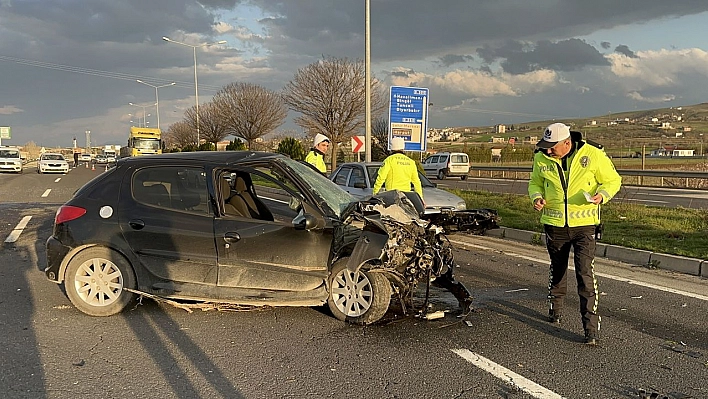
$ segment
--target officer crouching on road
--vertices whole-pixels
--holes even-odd
[[[397,190],[403,192],[411,192],[411,187],[413,187],[413,191],[419,195],[422,202],[423,196],[422,186],[418,174],[418,170],[415,161],[406,156],[403,152],[405,148],[405,140],[400,137],[394,137],[391,141],[391,148],[392,154],[387,157],[380,168],[373,188],[373,195],[377,194],[385,182],[386,190]]]
[[[323,174],[326,174],[326,165],[324,160],[324,156],[328,149],[330,144],[330,139],[326,136],[322,134],[318,133],[314,139],[313,146],[310,151],[307,155],[305,159],[307,163],[311,164]]]
[[[549,322],[560,323],[563,312],[563,304],[567,289],[567,271],[571,246],[574,252],[574,261],[581,316],[585,334],[585,343],[592,345],[598,344],[601,318],[598,313],[598,287],[594,272],[594,258],[596,242],[596,230],[600,224],[600,205],[608,202],[621,188],[621,178],[600,145],[589,141],[583,141],[580,132],[571,132],[569,127],[562,123],[553,123],[546,128],[543,139],[538,142],[528,189],[535,210],[540,211],[547,239],[547,249],[551,260],[549,278]]]

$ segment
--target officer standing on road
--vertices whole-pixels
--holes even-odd
[[[412,191],[411,186],[416,193],[423,199],[422,186],[418,174],[418,170],[415,162],[403,153],[405,146],[405,140],[401,137],[394,137],[391,141],[391,146],[392,154],[385,159],[378,173],[373,189],[373,195],[377,194],[385,183],[387,191],[396,190],[406,192]]]
[[[527,188],[535,210],[541,212],[541,219],[547,238],[547,248],[551,261],[549,277],[549,322],[560,323],[563,312],[563,304],[567,289],[567,273],[570,249],[573,248],[575,269],[582,321],[585,333],[585,343],[592,345],[598,344],[601,318],[598,313],[598,288],[594,273],[594,261],[596,234],[601,232],[600,217],[600,205],[608,202],[620,189],[622,179],[600,145],[589,141],[583,141],[580,132],[571,132],[569,127],[561,122],[547,126],[542,140],[537,143],[538,149],[534,156],[532,174]]]
[[[305,159],[306,162],[316,167],[321,173],[326,174],[327,169],[325,164],[324,157],[329,147],[330,143],[330,139],[326,136],[319,133],[315,135],[313,146],[310,151],[307,155]]]
[[[74,152],[73,156],[74,158],[74,168],[78,167],[79,153],[75,151]]]

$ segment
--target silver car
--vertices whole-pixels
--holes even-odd
[[[373,192],[373,186],[378,175],[378,171],[382,164],[381,162],[352,162],[341,164],[330,176],[331,180],[356,197],[362,199],[370,197]],[[466,204],[464,200],[458,196],[443,190],[437,188],[436,185],[419,172],[419,176],[423,190],[424,201],[426,206],[425,214],[438,213],[441,209],[454,210],[466,210]]]

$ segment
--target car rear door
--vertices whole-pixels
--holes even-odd
[[[202,167],[178,166],[157,166],[135,169],[126,174],[121,191],[123,193],[119,207],[119,222],[124,238],[145,269],[155,276],[171,281],[215,285],[217,280],[217,260],[213,228],[214,217],[210,209],[208,193],[205,180],[196,186],[187,184],[181,177],[187,170],[197,175],[204,172]]]

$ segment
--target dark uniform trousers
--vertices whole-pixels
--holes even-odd
[[[594,257],[596,244],[595,239],[595,226],[559,227],[548,225],[544,225],[547,241],[547,248],[551,261],[549,277],[549,299],[551,310],[559,314],[563,314],[563,304],[567,289],[567,272],[571,247],[574,253],[574,262],[578,293],[580,300],[580,311],[584,328],[586,332],[597,334],[600,328],[600,317],[597,312],[599,295],[594,272]]]

